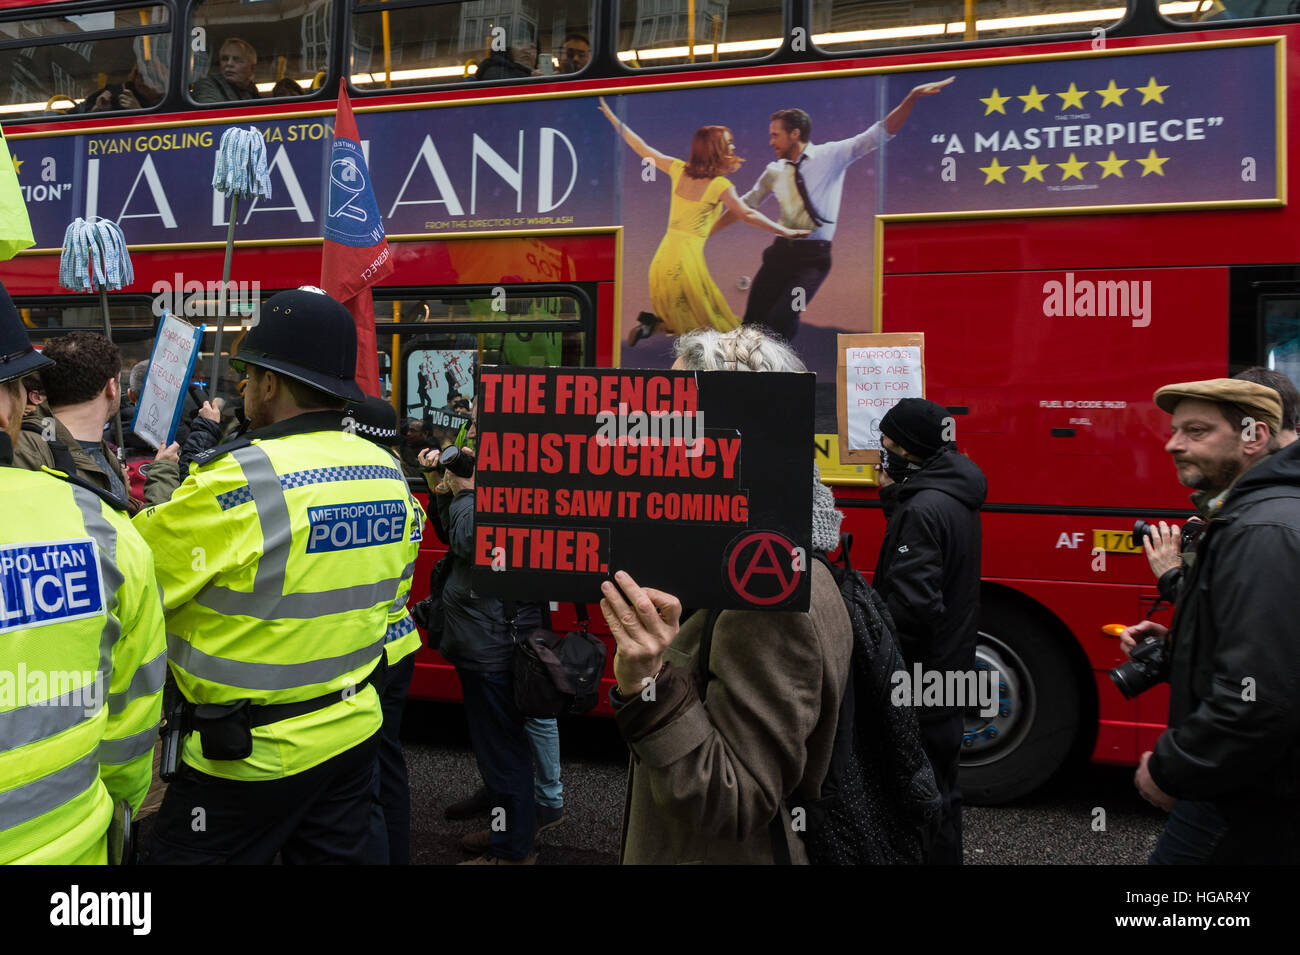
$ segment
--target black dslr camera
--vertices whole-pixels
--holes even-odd
[[[1180,551],[1186,551],[1192,548],[1206,526],[1206,521],[1199,516],[1195,515],[1186,519],[1181,530],[1181,540]],[[1132,546],[1141,549],[1144,538],[1155,533],[1157,528],[1149,522],[1140,519],[1135,522],[1131,538]]]
[[[454,446],[449,446],[441,452],[435,468],[440,474],[448,471],[463,479],[468,479],[473,475],[475,467],[474,456]]]
[[[1149,637],[1137,645],[1131,653],[1129,661],[1109,671],[1110,677],[1124,697],[1131,700],[1152,687],[1169,679],[1171,653],[1166,643],[1153,637]]]

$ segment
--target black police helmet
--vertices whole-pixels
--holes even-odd
[[[34,349],[18,312],[4,286],[0,283],[0,383],[24,377],[43,367],[53,365],[53,361]]]
[[[397,415],[392,405],[382,398],[375,396],[366,396],[363,402],[349,404],[345,410],[345,419],[350,417],[354,420],[356,432],[363,437],[382,446],[390,446],[396,444],[399,438]]]
[[[259,323],[250,330],[241,344],[235,360],[274,371],[303,382],[331,396],[361,402],[365,396],[355,380],[357,341],[354,320],[345,307],[326,293],[304,289],[295,289],[276,293],[261,307]]]

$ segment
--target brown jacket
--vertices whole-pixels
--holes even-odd
[[[52,414],[47,405],[43,404],[35,412],[26,416],[23,421],[43,424],[46,418],[54,422],[54,438],[67,447],[77,468],[78,475],[106,491],[111,491],[111,483],[106,473],[81,446],[59,419]],[[43,467],[56,468],[53,452],[43,435],[23,430],[14,446],[14,466],[38,472]],[[123,471],[112,450],[106,448],[105,455],[129,495],[130,491],[130,479]],[[139,502],[130,501],[132,514],[139,508]]]
[[[809,613],[726,611],[719,616],[713,634],[707,703],[701,703],[693,678],[706,612],[697,612],[684,625],[665,656],[667,666],[656,683],[654,702],[637,697],[619,710],[616,719],[631,752],[623,827],[621,862],[628,864],[710,863],[719,864],[769,864],[773,861],[769,823],[780,807],[792,861],[806,864],[806,853],[781,802],[792,793],[816,799],[828,767],[843,689],[848,676],[852,645],[852,627],[835,582],[824,566],[814,561],[811,606]]]

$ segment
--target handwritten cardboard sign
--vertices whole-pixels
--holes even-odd
[[[838,335],[837,404],[839,415],[839,449],[841,462],[875,464],[880,460],[880,420],[900,399],[910,397],[924,398],[924,336],[922,332]]]
[[[132,430],[155,449],[170,444],[174,439],[205,326],[196,328],[166,312],[161,320],[148,371],[138,402]]]
[[[662,371],[488,366],[480,370],[473,586],[478,593],[521,600],[599,601],[601,582],[624,569],[640,584],[675,594],[686,607],[806,610],[809,604],[811,555],[813,376],[809,374]]]

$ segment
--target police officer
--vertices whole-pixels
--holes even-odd
[[[379,738],[385,633],[404,611],[392,609],[414,568],[409,554],[416,519],[403,478],[392,457],[344,424],[344,404],[364,398],[354,379],[357,340],[352,318],[342,305],[318,290],[300,289],[277,293],[262,307],[260,323],[249,332],[231,366],[249,375],[244,397],[250,432],[196,457],[187,477],[168,502],[141,512],[135,523],[154,550],[167,616],[169,666],[183,695],[181,764],[161,807],[153,838],[152,862],[271,863],[278,852],[285,863],[361,862],[365,857]]]
[[[148,547],[106,494],[84,480],[52,471],[28,471],[12,467],[13,442],[19,434],[26,398],[23,377],[53,363],[33,349],[8,293],[0,285],[0,494],[8,505],[0,531],[0,863],[63,864],[107,862],[109,826],[121,801],[137,811],[150,785],[166,664],[162,610],[154,582],[154,563]]]
[[[391,620],[385,634],[386,678],[381,697],[383,717],[376,784],[376,799],[371,816],[371,834],[366,864],[408,865],[410,860],[409,847],[410,802],[409,777],[400,739],[402,717],[414,669],[414,658],[421,645],[420,635],[407,609],[411,582],[409,578],[400,589],[391,609],[398,619]],[[400,470],[401,464],[392,448],[400,439],[396,411],[390,403],[376,396],[367,396],[363,402],[350,404],[345,413],[345,427],[382,448]],[[416,561],[426,515],[418,501],[408,493],[416,517],[408,553],[410,562]]]

